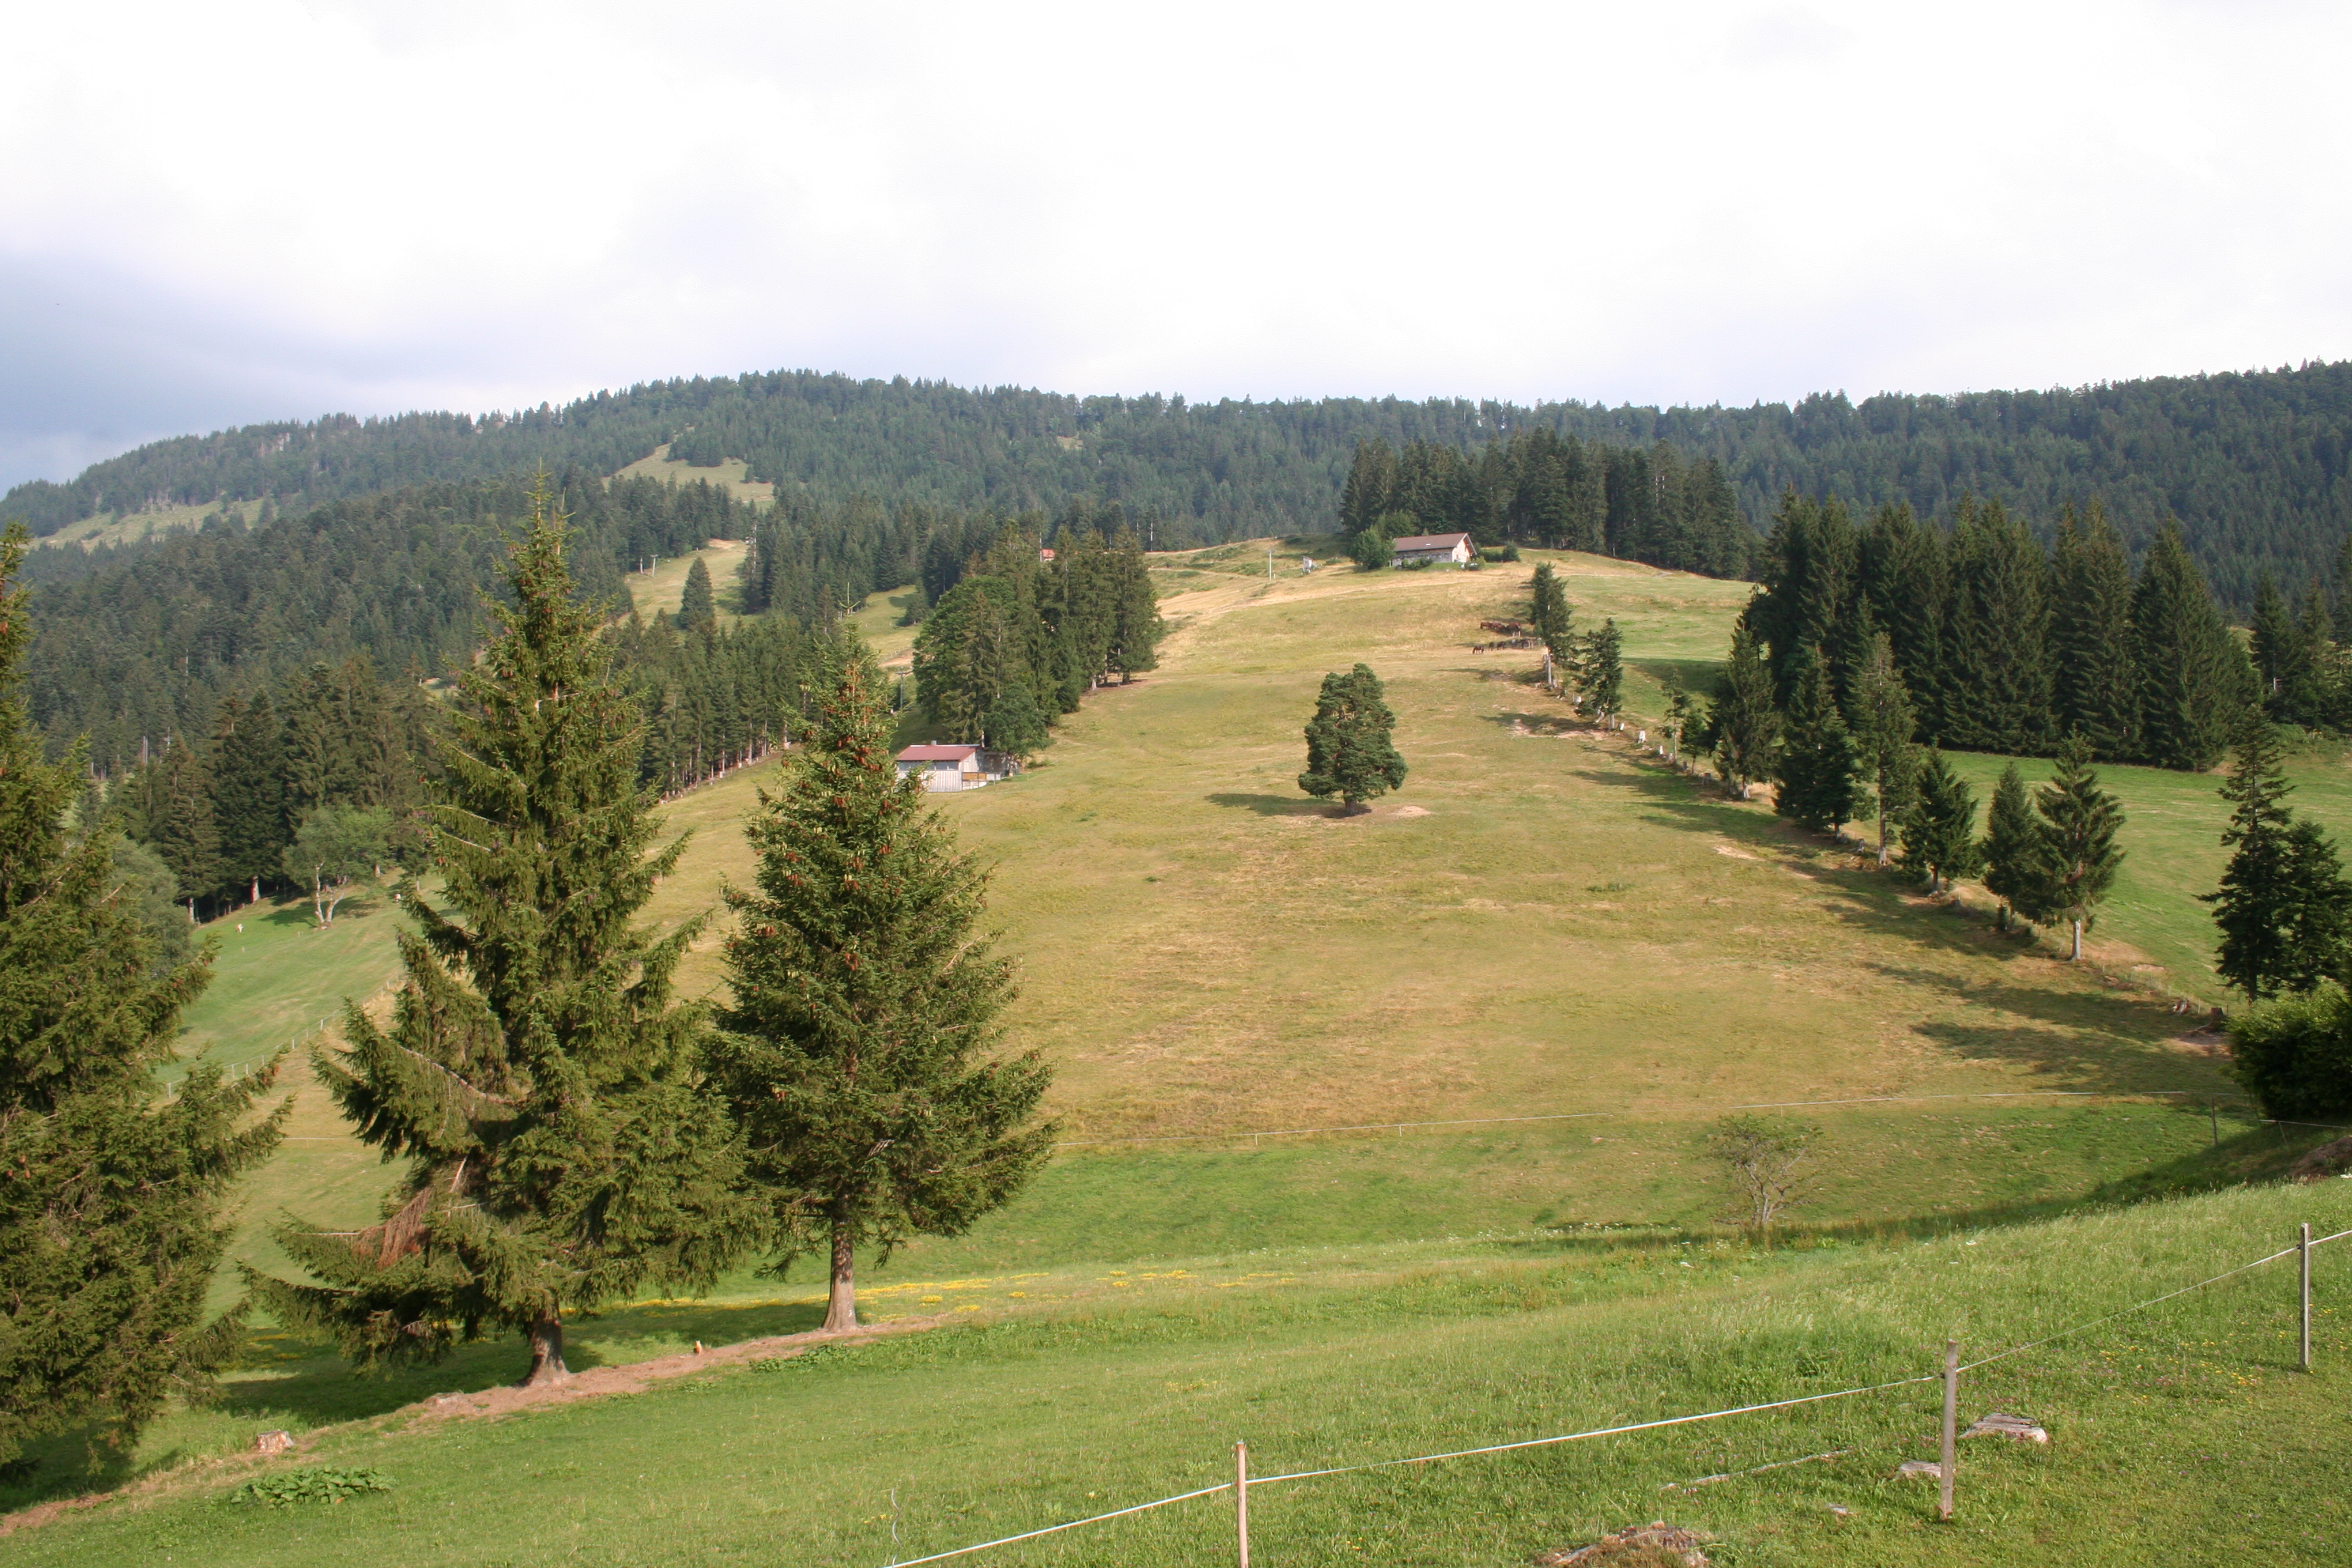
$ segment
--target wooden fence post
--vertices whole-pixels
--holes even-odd
[[[2311,1226],[2307,1222],[2301,1225],[2299,1240],[2300,1306],[2300,1363],[2302,1371],[2308,1373],[2312,1367],[2311,1331],[2312,1313],[2311,1300]]]
[[[1948,1523],[1954,1516],[1954,1493],[1956,1465],[1957,1399],[1959,1344],[1957,1339],[1948,1339],[1943,1373],[1943,1406],[1941,1434],[1941,1465],[1938,1520]]]
[[[1248,1477],[1246,1442],[1237,1441],[1235,1445],[1236,1472],[1235,1490],[1236,1496],[1237,1568],[1249,1568],[1249,1532],[1247,1501]]]

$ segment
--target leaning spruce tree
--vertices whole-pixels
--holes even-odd
[[[1014,1194],[1048,1154],[1055,1127],[1035,1118],[1051,1073],[1035,1053],[1002,1056],[1000,1014],[1013,994],[1010,970],[982,930],[986,874],[956,849],[952,830],[927,804],[919,779],[898,776],[890,754],[886,681],[860,647],[845,650],[777,795],[765,795],[747,831],[758,857],[757,889],[727,890],[740,924],[725,948],[734,1005],[721,1013],[710,1066],[745,1136],[748,1177],[778,1246],[777,1268],[812,1251],[830,1259],[829,1330],[856,1327],[854,1262],[860,1245],[887,1252],[916,1235],[956,1235]]]
[[[28,543],[20,524],[0,536],[0,1466],[16,1461],[26,1442],[95,1420],[100,1441],[124,1446],[175,1391],[192,1386],[235,1346],[239,1312],[205,1323],[204,1301],[229,1234],[226,1211],[236,1182],[277,1145],[287,1106],[256,1122],[250,1113],[276,1078],[277,1062],[236,1080],[199,1060],[166,1099],[155,1072],[172,1058],[182,1012],[209,980],[209,961],[168,964],[141,925],[107,848],[113,836],[86,823],[77,840],[62,827],[85,771],[79,752],[48,764],[19,690],[27,628],[26,594],[12,584]]]
[[[636,782],[640,720],[610,669],[597,608],[574,603],[562,556],[568,531],[535,486],[528,534],[513,547],[506,575],[516,601],[478,662],[459,678],[462,698],[431,818],[446,915],[416,895],[406,901],[422,931],[401,941],[405,974],[388,1032],[348,1005],[344,1050],[314,1052],[312,1064],[362,1141],[408,1166],[373,1226],[335,1233],[288,1219],[276,1238],[317,1284],[247,1274],[257,1298],[282,1319],[328,1331],[361,1363],[436,1359],[458,1342],[521,1331],[530,1341],[530,1384],[564,1377],[562,1313],[626,1297],[646,1286],[700,1289],[760,1234],[756,1209],[740,1192],[740,1163],[723,1109],[698,1072],[707,1028],[701,1009],[674,1000],[671,973],[702,924],[696,919],[658,939],[633,921],[685,841],[656,850],[655,801]]]
[[[1358,662],[1348,674],[1328,673],[1323,681],[1315,715],[1305,730],[1308,752],[1307,770],[1297,780],[1303,792],[1321,799],[1339,795],[1349,812],[1389,791],[1402,787],[1408,767],[1391,742],[1395,717],[1385,702],[1382,684],[1368,666]]]

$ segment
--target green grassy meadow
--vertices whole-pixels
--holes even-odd
[[[124,1500],[0,1541],[25,1562],[320,1560],[391,1534],[409,1562],[888,1562],[1215,1480],[1243,1436],[1263,1470],[1402,1455],[1742,1401],[1911,1370],[1953,1325],[1990,1344],[2098,1313],[2342,1212],[2352,1190],[2240,1188],[2147,1207],[2137,1200],[2272,1177],[2322,1132],[2251,1122],[2219,1063],[2182,1042],[2173,994],[2214,1000],[2201,905],[2220,862],[2216,779],[2107,769],[2131,812],[2127,873],[2086,965],[2073,965],[1645,754],[1634,740],[1669,668],[1698,684],[1748,588],[1594,557],[1556,556],[1581,626],[1612,616],[1625,632],[1633,723],[1597,733],[1534,685],[1525,654],[1473,654],[1481,618],[1515,612],[1534,562],[1465,573],[1297,573],[1308,539],[1284,542],[1269,584],[1263,542],[1154,559],[1172,630],[1158,672],[1092,696],[1026,775],[939,805],[995,874],[992,910],[1023,976],[1010,1036],[1052,1058],[1063,1151],[1023,1199],[959,1239],[923,1241],[863,1275],[868,1314],[949,1325],[785,1372],[731,1371],[487,1423],[396,1414],[424,1394],[511,1380],[516,1345],[471,1346],[443,1367],[370,1379],[265,1324],[220,1405],[174,1413],[88,1484],[131,1484]],[[1884,1479],[1928,1429],[1926,1393],[1509,1457],[1307,1483],[1255,1503],[1265,1562],[1503,1563],[1661,1513],[1717,1531],[1725,1563],[2108,1562],[2113,1542],[2226,1542],[2238,1510],[2301,1488],[2314,1531],[2343,1528],[2330,1380],[2279,1372],[2277,1266],[2264,1282],[2190,1299],[2152,1329],[2018,1363],[1982,1392],[2054,1423],[2053,1450],[1975,1455],[1961,1527],[1927,1528],[1929,1487]],[[394,973],[388,903],[312,934],[299,906],[230,931],[186,1044],[247,1064]],[[1754,1104],[1822,1128],[1819,1187],[1789,1247],[1763,1253],[1733,1239],[1698,1142],[1713,1117]],[[1322,674],[1361,658],[1385,679],[1412,777],[1368,815],[1343,819],[1296,790],[1301,731]],[[577,1320],[573,1365],[620,1364],[816,1323],[816,1284],[744,1272],[703,1302],[644,1302]],[[254,1182],[236,1253],[274,1266],[259,1221],[287,1208],[327,1224],[368,1218],[388,1178],[298,1071],[294,1141]],[[309,1434],[302,1462],[380,1466],[394,1491],[287,1515],[209,1502],[247,1468],[205,1467],[273,1426]],[[665,808],[691,845],[648,915],[688,920],[751,870],[740,826],[767,769],[743,770]],[[1195,1562],[1218,1548],[1212,1500],[976,1560],[1015,1563]],[[1664,1483],[1843,1446],[1854,1457],[1660,1500]],[[2242,1488],[2175,1494],[2200,1453],[2263,1457]],[[2339,764],[2299,763],[2311,811],[2352,821]],[[881,594],[856,619],[886,654],[912,642]],[[707,930],[682,972],[689,994],[719,987],[717,932]],[[11,1507],[74,1490],[53,1466],[0,1491]],[[674,609],[685,560],[666,563],[652,605]],[[2280,1562],[2339,1560],[2265,1531]],[[2352,1283],[2352,1255],[2329,1258],[2322,1295]],[[1961,759],[1984,793],[1999,760]]]

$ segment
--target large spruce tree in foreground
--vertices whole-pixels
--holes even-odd
[[[40,733],[28,722],[19,673],[28,634],[25,593],[13,585],[27,545],[20,524],[0,538],[0,1466],[16,1459],[27,1442],[95,1417],[102,1441],[128,1442],[173,1392],[197,1379],[233,1346],[238,1313],[204,1324],[203,1303],[228,1235],[226,1210],[235,1182],[278,1144],[285,1107],[256,1123],[248,1114],[274,1080],[278,1064],[235,1080],[200,1061],[164,1099],[155,1071],[170,1058],[182,1012],[209,980],[208,960],[175,965],[162,962],[108,853],[111,836],[85,822],[77,839],[64,830],[68,809],[82,788],[82,755],[44,763]]]
[[[1013,993],[1009,966],[980,929],[986,878],[928,805],[919,780],[898,776],[891,758],[886,683],[862,648],[845,652],[776,795],[766,795],[747,831],[758,856],[757,889],[728,889],[740,926],[726,946],[734,1005],[721,1013],[711,1063],[745,1137],[750,1184],[779,1244],[778,1267],[811,1251],[830,1258],[829,1330],[856,1327],[854,1258],[860,1245],[887,1251],[916,1235],[957,1235],[1014,1194],[1048,1154],[1054,1127],[1034,1118],[1051,1075],[1036,1055],[1000,1056],[1000,1014]]]
[[[1402,785],[1407,774],[1407,765],[1390,741],[1395,717],[1385,702],[1382,684],[1368,666],[1359,662],[1349,673],[1328,672],[1322,682],[1316,714],[1305,730],[1308,751],[1307,766],[1297,782],[1305,793],[1323,799],[1339,795],[1348,812]]]
[[[423,935],[401,941],[406,973],[388,1033],[348,1005],[344,1050],[314,1053],[313,1066],[364,1142],[408,1165],[374,1226],[336,1234],[290,1220],[276,1232],[287,1253],[322,1284],[249,1277],[258,1297],[284,1319],[327,1330],[361,1363],[435,1359],[457,1342],[521,1331],[531,1342],[530,1383],[563,1377],[562,1312],[627,1297],[644,1287],[701,1289],[759,1233],[723,1108],[698,1077],[706,1026],[701,1009],[674,1000],[671,973],[702,923],[697,919],[658,939],[633,921],[685,841],[655,851],[654,800],[635,783],[640,720],[612,674],[596,607],[574,603],[563,556],[567,530],[536,489],[528,535],[513,547],[506,575],[516,601],[478,661],[459,678],[462,698],[430,816],[446,914],[411,898]]]

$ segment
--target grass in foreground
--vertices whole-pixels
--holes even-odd
[[[1588,1234],[1258,1256],[1082,1279],[1084,1299],[992,1306],[967,1327],[490,1422],[373,1421],[319,1434],[295,1463],[380,1470],[389,1491],[289,1510],[229,1506],[231,1489],[285,1462],[220,1467],[13,1537],[0,1552],[21,1563],[332,1563],[395,1541],[403,1565],[677,1563],[880,1565],[1223,1480],[1240,1437],[1259,1474],[1387,1460],[1927,1374],[1949,1332],[1974,1355],[2095,1318],[2274,1248],[2297,1219],[2340,1228],[2352,1202],[2334,1187],[2237,1192],[2023,1226],[1761,1252],[1727,1243]],[[2339,1426],[2352,1343],[2336,1307],[2352,1289],[2352,1254],[2322,1254],[2317,1375],[2294,1372],[2292,1260],[1969,1374],[1963,1416],[2000,1409],[2032,1415],[2054,1434],[2047,1450],[1976,1440],[1964,1447],[1958,1523],[1932,1524],[1933,1484],[1891,1479],[1900,1460],[1934,1455],[1935,1384],[1696,1426],[1269,1487],[1253,1496],[1254,1547],[1266,1563],[1504,1564],[1660,1516],[1716,1534],[1728,1565],[2338,1562],[2352,1508]],[[1218,1559],[1230,1546],[1229,1499],[1214,1498],[991,1552],[982,1563],[1174,1564]],[[1843,1458],[1674,1493],[1670,1484],[1833,1450]]]

